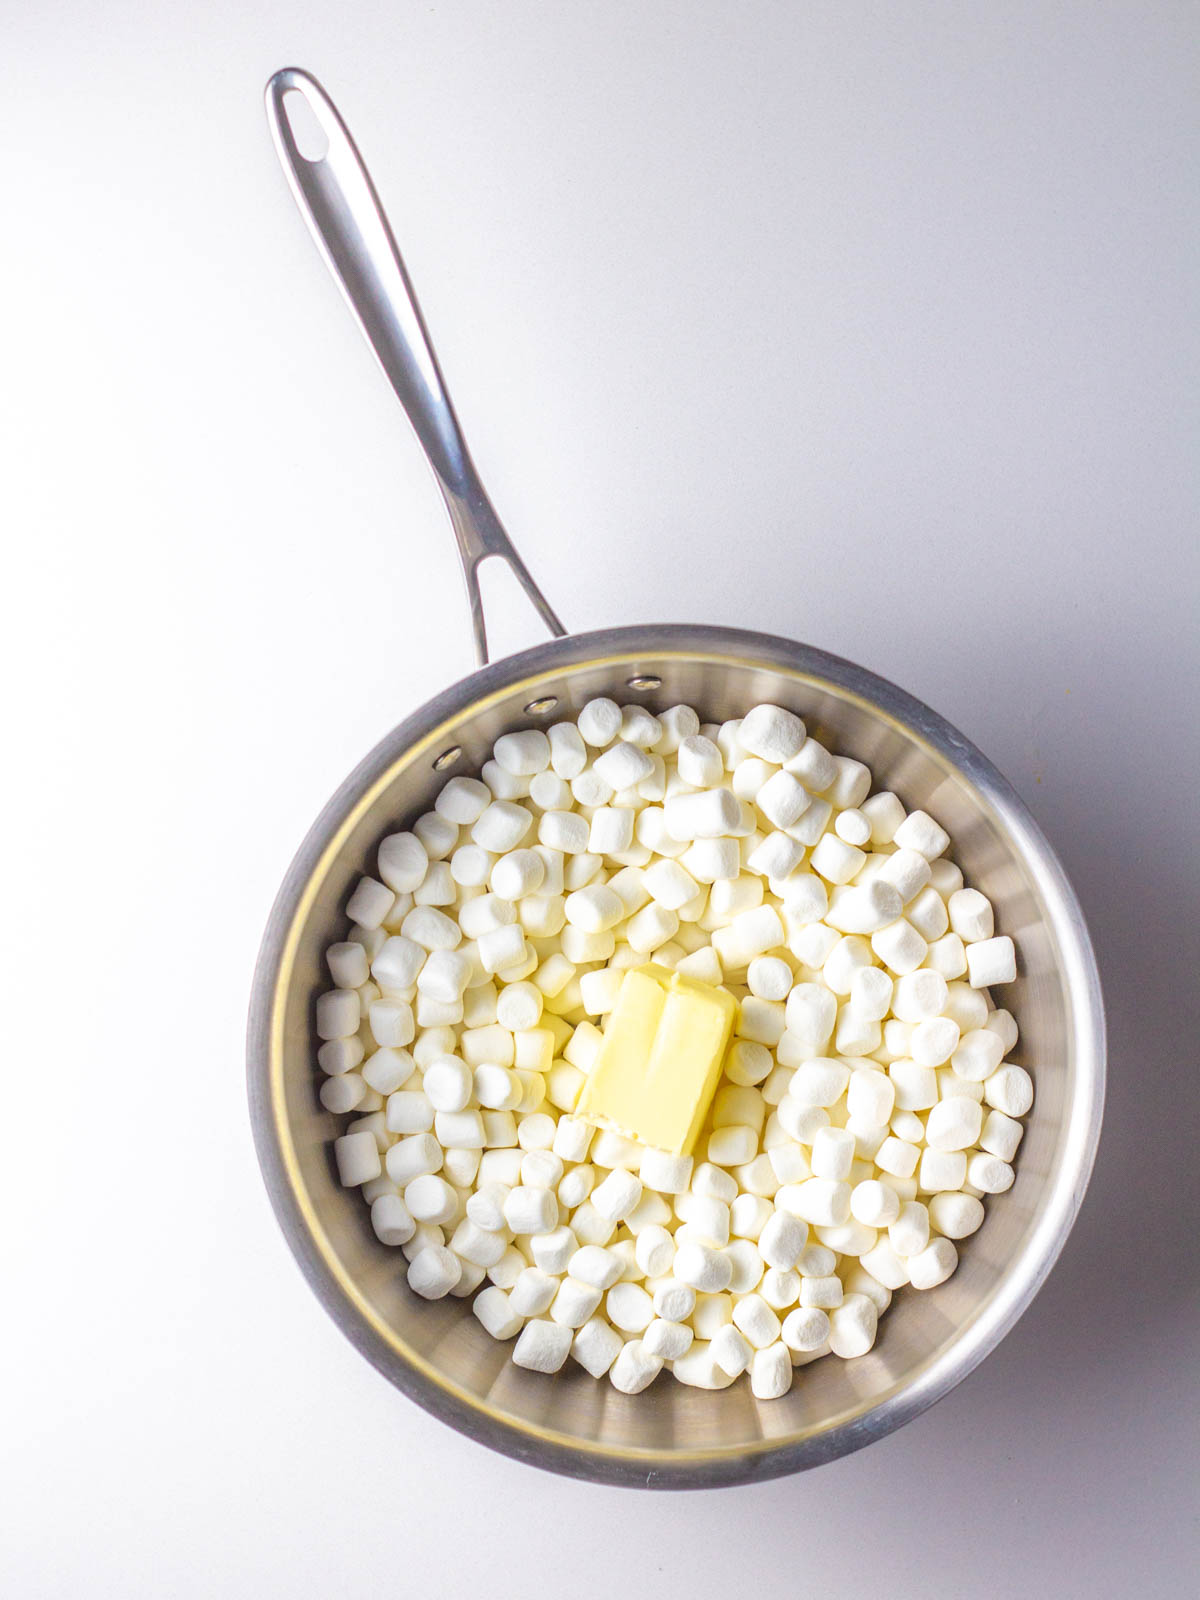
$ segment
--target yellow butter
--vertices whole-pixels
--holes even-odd
[[[611,1128],[640,1142],[678,1154],[688,1154],[702,1126],[718,1082],[736,1008],[733,997],[717,987],[676,974],[652,963],[627,971],[605,1028],[600,1050],[574,1113],[596,1126]]]

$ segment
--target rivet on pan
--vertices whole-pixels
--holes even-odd
[[[631,689],[645,691],[656,689],[660,687],[662,681],[660,677],[653,675],[637,675],[627,680],[627,686]]]
[[[524,710],[527,714],[536,715],[546,714],[555,708],[558,703],[558,696],[550,695],[535,699],[525,705]]]
[[[432,766],[435,771],[442,771],[452,765],[463,754],[460,746],[452,746],[445,750],[433,761]]]

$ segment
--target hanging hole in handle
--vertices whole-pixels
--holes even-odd
[[[329,140],[319,119],[307,97],[299,90],[288,90],[282,97],[282,110],[298,152],[305,161],[315,164],[325,159],[329,149]]]
[[[525,713],[532,715],[545,715],[554,709],[559,704],[557,696],[551,695],[532,700],[524,706]]]
[[[445,770],[454,764],[462,754],[462,749],[458,746],[451,746],[439,754],[432,763],[433,770],[440,772]]]
[[[661,678],[654,675],[636,675],[627,679],[627,687],[636,691],[650,691],[661,687]]]

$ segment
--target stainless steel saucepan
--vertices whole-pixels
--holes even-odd
[[[639,626],[569,636],[528,574],[482,488],[460,432],[389,226],[357,149],[334,106],[310,74],[287,68],[267,85],[269,123],[297,203],[417,434],[444,494],[466,575],[479,669],[405,719],[361,763],[330,800],[299,849],[272,910],[255,976],[248,1034],[249,1097],[260,1162],[280,1224],[313,1289],[352,1342],[394,1384],[453,1427],[511,1456],[580,1478],[651,1487],[710,1487],[768,1478],[825,1462],[885,1435],[942,1397],[994,1347],[1032,1300],[1067,1238],[1089,1177],[1101,1123],[1105,1030],[1097,969],[1079,906],[1056,857],[1011,786],[962,734],[906,692],[850,662],[781,638],[717,627]],[[477,771],[500,732],[570,716],[597,694],[659,708],[686,701],[712,722],[734,717],[761,700],[792,707],[822,741],[869,764],[876,781],[945,825],[967,880],[987,894],[1018,949],[1020,980],[1004,992],[1021,1025],[1018,1058],[1033,1068],[1037,1089],[1011,1192],[994,1200],[952,1279],[932,1293],[898,1293],[871,1353],[853,1361],[826,1359],[803,1369],[787,1398],[760,1404],[743,1379],[721,1393],[698,1392],[664,1378],[636,1398],[623,1395],[572,1366],[551,1378],[518,1369],[456,1298],[429,1304],[410,1295],[397,1254],[374,1240],[360,1195],[338,1188],[330,1153],[337,1125],[318,1102],[312,1017],[327,945],[343,935],[346,897],[385,834],[412,822],[451,773]],[[553,641],[489,665],[477,570],[489,556],[507,560],[554,636]],[[329,143],[321,159],[303,157],[288,113],[299,95]]]

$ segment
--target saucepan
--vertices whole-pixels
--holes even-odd
[[[256,970],[248,1032],[249,1097],[259,1160],[283,1232],[316,1294],[354,1345],[398,1388],[456,1429],[512,1457],[579,1478],[643,1487],[711,1487],[759,1480],[813,1466],[871,1443],[916,1416],[969,1374],[1028,1307],[1068,1237],[1090,1173],[1102,1118],[1105,1025],[1097,969],[1081,911],[1057,857],[1011,786],[967,738],[916,698],[852,662],[791,640],[717,626],[634,626],[569,635],[517,555],[484,491],[463,440],[392,233],[362,160],[334,105],[309,73],[286,68],[266,88],[270,126],[293,192],[324,256],[407,415],[437,477],[463,561],[479,669],[407,717],[371,751],[331,798],[299,848],[271,912]],[[477,772],[500,732],[570,717],[598,694],[659,709],[684,701],[716,723],[765,700],[792,708],[830,748],[869,763],[876,782],[930,813],[950,832],[958,865],[995,904],[998,926],[1015,937],[1020,977],[1004,994],[1022,1029],[1016,1058],[1031,1068],[1038,1088],[1011,1191],[994,1201],[953,1277],[931,1293],[898,1293],[871,1353],[851,1361],[824,1359],[804,1368],[786,1398],[760,1403],[744,1378],[722,1392],[694,1391],[664,1377],[639,1396],[623,1395],[570,1364],[552,1378],[517,1368],[458,1299],[429,1303],[411,1295],[398,1254],[374,1239],[360,1195],[339,1188],[330,1153],[336,1122],[318,1102],[313,1015],[326,945],[344,936],[346,899],[385,834],[411,825],[452,772]],[[554,639],[490,664],[477,571],[488,558],[508,562]],[[297,96],[327,146],[315,159],[302,154],[291,114]]]

